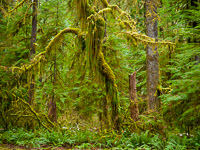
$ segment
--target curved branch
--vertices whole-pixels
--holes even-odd
[[[65,28],[65,29],[58,33],[49,43],[45,49],[48,54],[49,52],[56,43],[60,42],[63,37],[64,34],[67,33],[73,33],[79,36],[81,35],[80,32],[80,30],[76,28]]]
[[[48,57],[44,57],[49,54],[52,49],[54,48],[55,44],[60,42],[62,39],[64,34],[67,33],[73,33],[80,37],[82,37],[82,35],[79,29],[75,28],[65,28],[65,29],[58,33],[49,43],[45,49],[46,50],[42,52],[37,55],[32,59],[31,60],[30,64],[24,65],[20,67],[12,67],[0,66],[0,69],[2,69],[6,71],[11,71],[12,73],[16,72],[17,69],[17,73],[22,74],[26,71],[30,70],[34,67],[38,65],[41,61],[45,61]]]
[[[24,18],[24,25],[25,23],[26,17],[28,13],[29,8],[30,9],[33,4],[35,4],[35,2],[34,2],[30,4],[25,13]]]
[[[14,11],[18,8],[23,5],[23,3],[27,0],[22,0],[20,3],[15,6],[12,10],[8,11],[8,13],[10,13]]]

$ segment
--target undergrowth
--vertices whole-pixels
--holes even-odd
[[[131,133],[125,130],[120,134],[115,133],[117,132],[111,131],[106,131],[101,132],[86,130],[85,131],[81,130],[68,130],[61,132],[49,132],[43,129],[33,131],[29,131],[22,129],[14,129],[0,133],[0,144],[10,144],[18,146],[24,146],[28,148],[41,148],[47,146],[57,147],[60,146],[69,148],[88,149],[94,149],[98,148],[107,149],[143,149],[147,150],[154,149],[162,150],[163,149],[170,150],[199,149],[200,147],[200,132],[195,132],[197,134],[188,136],[183,134],[179,134],[169,133],[165,137],[159,134],[151,134],[148,130],[144,132],[138,133]]]

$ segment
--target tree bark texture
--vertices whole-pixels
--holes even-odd
[[[136,72],[132,73],[134,74],[129,75],[129,88],[130,104],[130,108],[131,118],[135,121],[137,121],[139,117],[138,118],[139,114],[138,103],[137,99],[137,95],[136,82]]]
[[[159,58],[158,49],[157,45],[156,47],[149,44],[148,44],[146,49],[147,57],[146,63],[147,67],[147,94],[148,110],[158,110],[159,108],[159,100],[157,97],[157,92],[156,94],[157,88],[157,86],[159,82]],[[145,0],[145,14],[146,22],[145,20],[146,26],[146,32],[147,36],[157,39],[158,35],[157,16],[157,4],[156,0]]]
[[[49,119],[53,122],[57,122],[57,118],[56,107],[55,95],[53,92],[53,95],[49,102],[48,103],[48,115]]]
[[[31,40],[31,46],[30,55],[30,59],[35,53],[35,45],[36,41],[37,27],[37,2],[38,4],[37,0],[34,0],[33,10],[32,25]],[[34,96],[34,91],[35,85],[34,81],[35,83],[35,77],[33,73],[31,76],[31,81],[29,89],[28,103],[31,105],[33,104]]]
[[[36,41],[37,27],[37,6],[38,0],[34,0],[33,11],[32,21],[32,25],[31,40],[31,46],[30,57],[35,54],[35,45]]]
[[[53,93],[52,98],[49,102],[48,105],[49,103],[48,108],[48,112],[49,110],[48,116],[52,122],[57,122],[57,118],[56,105],[56,98],[55,89],[54,89],[56,85],[57,75],[57,69],[56,71],[57,65],[57,58],[56,60],[57,56],[57,47],[55,48],[54,59],[54,68],[53,83],[53,88],[54,86],[52,93]],[[59,2],[57,2],[57,9],[56,7],[57,11],[56,22],[56,26],[58,26],[58,21],[59,15],[58,17],[59,11],[58,13],[59,6]],[[56,33],[57,35],[57,30]]]
[[[105,128],[109,128],[109,124],[108,111],[108,103],[107,105],[108,101],[107,103],[107,97],[103,98],[103,121]]]

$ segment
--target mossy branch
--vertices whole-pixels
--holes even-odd
[[[31,6],[35,4],[35,2],[34,2],[30,4],[25,13],[24,18],[24,25],[25,23],[26,17],[28,13],[28,11],[31,7]]]
[[[46,114],[43,114],[45,117],[48,123],[52,125],[54,128],[55,126],[55,124],[48,118]]]
[[[6,16],[7,16],[7,13],[5,9],[1,6],[0,5],[0,9],[3,15]]]
[[[168,41],[158,41],[154,38],[152,38],[143,34],[136,32],[120,32],[118,33],[123,33],[127,35],[127,36],[136,40],[136,42],[143,43],[145,45],[149,44],[156,45],[160,44],[169,45],[175,46],[175,43]]]
[[[36,112],[30,105],[30,104],[21,98],[17,96],[12,93],[11,94],[19,100],[26,105],[27,105],[30,110],[34,115],[37,119],[40,124],[50,132],[52,131],[46,126],[46,125],[42,123],[41,119],[40,119],[38,114]]]
[[[108,7],[109,5],[107,0],[101,0],[102,4],[103,2],[104,7]]]
[[[99,54],[100,70],[101,70],[103,75],[116,87],[117,87],[115,83],[115,76],[112,70],[105,60],[104,57],[103,52],[100,51]]]
[[[40,53],[33,58],[31,60],[30,64],[27,64],[20,67],[12,67],[0,66],[0,69],[2,69],[6,71],[11,71],[13,73],[15,72],[19,74],[20,75],[27,71],[31,70],[32,69],[40,64],[40,62],[45,62],[47,57],[45,56],[50,53],[50,52],[56,44],[60,42],[62,38],[65,33],[73,33],[79,36],[80,37],[82,36],[81,31],[80,33],[79,29],[75,28],[67,28],[63,30],[56,35],[49,43],[45,49],[46,49],[46,50]]]
[[[108,1],[106,0],[101,0],[102,3],[104,7],[105,8],[101,10],[100,9],[99,14],[103,14],[103,12],[113,12],[110,10],[115,10],[121,15],[119,15],[117,20],[122,28],[127,28],[131,30],[130,32],[123,32],[126,34],[131,38],[137,41],[135,42],[137,43],[142,43],[146,46],[147,44],[158,45],[156,44],[170,45],[175,46],[175,43],[167,41],[158,41],[157,43],[156,39],[152,38],[140,33],[136,30],[136,23],[131,17],[128,13],[125,12],[116,5],[109,5]],[[122,17],[126,17],[126,20],[122,19]]]
[[[49,52],[52,48],[52,47],[56,45],[56,43],[59,43],[62,39],[64,34],[67,33],[73,33],[79,36],[80,34],[81,36],[80,31],[80,30],[76,28],[65,28],[65,29],[58,33],[49,43],[45,49],[48,54]]]
[[[21,6],[23,5],[23,3],[27,0],[23,0],[18,4],[13,8],[13,9],[8,12],[9,13],[11,13],[17,9]]]

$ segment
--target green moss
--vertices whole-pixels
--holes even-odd
[[[11,13],[17,9],[21,6],[23,5],[23,3],[27,0],[23,0],[18,4],[13,8],[13,9],[8,12]]]
[[[115,83],[115,76],[112,70],[105,60],[104,57],[103,53],[101,51],[99,54],[100,67],[103,74],[106,78],[108,78],[111,83],[113,83],[113,85],[117,85]]]
[[[96,19],[96,24],[101,27],[104,27],[105,25],[105,21],[103,17],[99,15],[98,15]]]

